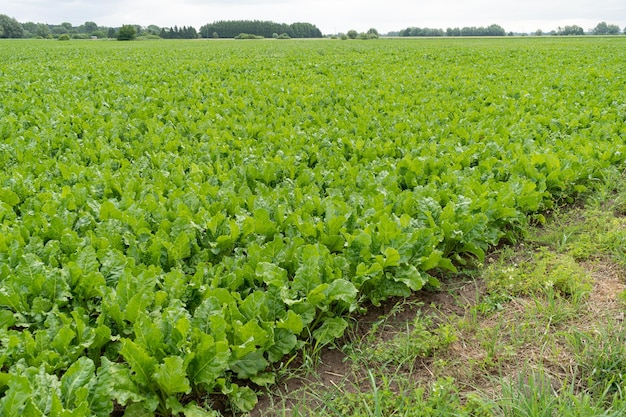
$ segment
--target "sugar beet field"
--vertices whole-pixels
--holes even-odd
[[[178,41],[174,42],[40,41],[0,42],[0,416],[169,416],[218,416],[223,409],[246,411],[255,407],[258,389],[275,383],[275,373],[305,346],[320,347],[341,336],[348,326],[347,317],[386,300],[432,286],[469,259],[481,260],[491,246],[512,241],[555,204],[570,201],[626,158],[626,40],[619,38],[543,38],[344,41]]]

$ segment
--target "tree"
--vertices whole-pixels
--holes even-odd
[[[92,34],[98,30],[98,25],[94,22],[88,21],[83,24],[85,33],[90,34]]]
[[[603,21],[598,24],[591,32],[595,35],[617,35],[620,33],[620,29],[618,25],[610,24],[610,25]]]
[[[22,23],[22,27],[24,31],[23,36],[24,37],[29,37],[36,36],[35,33],[37,25],[36,23],[32,22],[25,22],[27,23]]]
[[[117,39],[121,41],[127,41],[135,39],[137,35],[137,30],[135,26],[133,25],[123,25],[119,30],[117,35]]]
[[[379,38],[379,32],[374,28],[370,28],[367,33],[367,37],[370,39],[375,39]]]
[[[53,25],[51,29],[52,34],[56,35],[67,34],[68,32],[68,31],[65,26],[59,25]]]
[[[355,30],[349,30],[347,33],[348,38],[352,39],[356,39],[358,35],[358,32]]]
[[[496,24],[493,24],[486,28],[487,36],[505,36],[505,29],[500,26]]]
[[[603,22],[598,23],[598,25],[592,30],[593,34],[598,35],[602,35],[608,33],[608,27],[607,23],[603,21]]]
[[[159,35],[161,31],[161,29],[159,26],[153,25],[149,25],[146,31],[150,34],[155,35]]]
[[[6,15],[0,15],[0,38],[22,38],[24,34],[24,30],[21,24],[16,20]]]
[[[35,34],[36,36],[40,36],[43,38],[48,38],[50,35],[50,29],[48,25],[46,24],[40,23],[36,25]]]
[[[189,26],[186,31],[185,34],[187,39],[196,39],[200,36],[199,35],[197,31],[194,27],[190,26]]]
[[[577,25],[573,25],[569,26],[565,26],[564,28],[558,27],[557,31],[557,35],[565,36],[574,35],[584,35],[584,31],[583,28]]]

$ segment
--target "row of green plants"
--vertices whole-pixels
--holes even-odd
[[[475,41],[351,43],[228,43],[210,44],[56,43],[0,44],[3,122],[0,126],[0,391],[0,415],[108,415],[118,406],[128,415],[217,415],[219,409],[250,410],[257,400],[256,389],[274,383],[274,371],[285,365],[304,346],[320,347],[341,336],[348,326],[347,315],[437,283],[438,270],[453,270],[468,257],[482,259],[489,246],[515,239],[537,213],[599,181],[606,167],[623,163],[626,102],[620,83],[625,44],[617,39],[540,42]]]
[[[341,340],[320,355],[321,367],[311,358],[296,370],[286,370],[284,378],[293,390],[271,390],[258,411],[261,416],[515,416],[523,417],[552,416],[622,416],[626,411],[626,398],[623,390],[626,365],[623,318],[626,300],[625,269],[626,222],[623,216],[626,200],[623,169],[608,169],[606,181],[572,205],[553,209],[546,223],[528,228],[528,234],[518,244],[492,250],[484,264],[465,269],[422,298],[419,294],[382,309],[380,316],[368,315],[370,321],[358,320]],[[335,378],[328,384],[326,369]]]

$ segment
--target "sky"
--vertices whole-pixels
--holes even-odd
[[[382,34],[411,27],[447,28],[452,27],[500,25],[508,32],[534,32],[539,29],[548,32],[561,26],[577,25],[586,30],[594,28],[601,21],[618,25],[622,30],[626,24],[626,0],[456,0],[276,0],[44,0],[0,0],[0,13],[14,18],[22,23],[27,22],[57,24],[69,22],[76,27],[90,20],[101,26],[120,26],[124,24],[155,25],[162,27],[179,26],[192,26],[198,29],[205,24],[220,20],[269,20],[279,23],[307,22],[315,25],[325,34],[345,32],[352,29],[362,32],[374,27]]]

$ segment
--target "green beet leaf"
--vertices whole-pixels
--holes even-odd
[[[108,391],[108,396],[116,400],[120,405],[140,405],[142,409],[154,411],[158,407],[159,399],[154,391],[147,390],[146,388],[134,382],[134,378],[132,370],[125,364],[120,364],[109,361],[106,357],[101,357],[102,364],[99,370],[99,375],[102,374],[102,379],[104,386],[96,389]]]
[[[133,330],[135,337],[134,342],[146,350],[148,354],[156,357],[164,348],[163,337],[164,336],[162,330],[158,325],[160,323],[155,323],[156,320],[143,312],[139,312],[136,320],[133,326]]]
[[[324,290],[324,294],[325,294],[329,302],[337,300],[343,301],[347,306],[348,304],[350,311],[354,311],[357,308],[356,303],[356,299],[358,292],[356,288],[351,282],[344,279],[337,279],[329,283],[328,287]]]
[[[155,417],[155,412],[145,407],[144,403],[134,403],[126,407],[123,417]]]
[[[157,365],[153,376],[160,389],[168,396],[180,393],[189,393],[191,389],[184,365],[184,359],[178,356],[166,357],[161,364]]]
[[[206,410],[193,403],[184,406],[183,413],[185,417],[220,417],[220,415],[217,411],[211,410]]]
[[[406,266],[400,267],[394,272],[393,277],[394,281],[403,283],[409,288],[414,291],[420,290],[428,281],[428,279],[417,268],[412,265],[408,265]]]
[[[158,362],[146,352],[144,348],[141,347],[129,339],[122,339],[122,348],[120,349],[120,353],[128,363],[134,375],[134,380],[139,384],[146,387],[150,387],[152,384],[152,375]]]
[[[323,321],[322,325],[313,332],[313,336],[319,345],[323,345],[327,344],[332,341],[341,337],[348,326],[348,324],[345,319],[338,317],[333,317],[335,318],[330,318]]]
[[[279,320],[276,324],[276,329],[283,329],[290,330],[294,334],[300,334],[304,327],[304,324],[301,316],[297,314],[292,310],[288,310],[286,315],[287,316]]]
[[[256,393],[249,387],[243,386],[234,391],[229,397],[233,404],[240,410],[244,412],[251,411],[258,402],[258,398]]]
[[[256,275],[262,278],[263,282],[269,285],[280,287],[287,283],[287,271],[284,269],[272,263],[266,262],[258,262],[255,271]]]
[[[298,345],[298,340],[295,334],[290,330],[283,328],[276,328],[274,331],[274,337],[273,344],[267,349],[268,359],[272,362],[278,362],[287,354],[291,353]],[[302,325],[301,321],[299,325]]]
[[[223,341],[215,341],[211,335],[196,330],[193,337],[197,341],[194,349],[195,355],[189,364],[188,369],[188,373],[191,384],[204,386],[205,390],[210,391],[215,385],[218,378],[227,368],[230,361],[231,353],[227,342]]]
[[[0,400],[0,406],[3,412],[3,416],[8,417],[20,417],[22,416],[21,412],[27,401],[32,396],[32,389],[27,378],[23,376],[14,375],[10,380],[8,384],[8,389],[7,391]]]
[[[397,249],[391,247],[387,247],[384,251],[383,254],[384,256],[383,267],[391,267],[398,266],[400,261],[401,256]]]
[[[11,190],[7,188],[0,188],[0,201],[2,201],[8,204],[9,206],[14,207],[18,205],[21,201],[19,197],[16,193]]]
[[[16,323],[16,320],[14,315],[15,314],[10,311],[6,310],[0,310],[0,329],[6,329],[12,326]]]
[[[92,360],[85,357],[81,357],[69,367],[61,379],[61,392],[62,394],[64,407],[68,408],[72,408],[83,402],[78,400],[86,400],[86,398],[80,398],[80,391],[83,390],[83,395],[88,392],[89,385],[92,385],[95,380],[95,366]]]
[[[268,364],[267,360],[263,356],[263,352],[258,350],[248,354],[242,358],[232,363],[231,368],[237,375],[238,379],[247,379],[252,376],[256,375],[267,368]]]
[[[240,303],[239,310],[243,316],[247,320],[251,320],[258,317],[267,317],[267,309],[265,306],[265,293],[261,291],[255,291],[247,297],[244,301]]]

